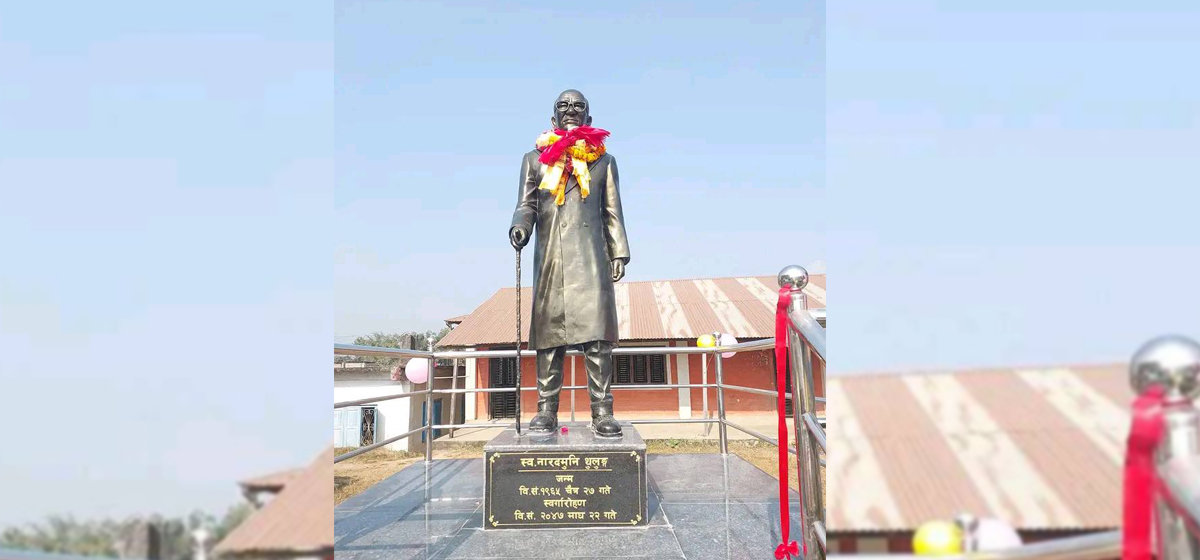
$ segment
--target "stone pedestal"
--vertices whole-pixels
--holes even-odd
[[[547,435],[535,435],[525,431],[519,437],[512,429],[506,430],[484,446],[485,490],[483,524],[485,529],[626,526],[643,526],[648,522],[647,506],[646,445],[633,425],[622,423],[623,437],[618,439],[597,438],[586,423],[567,423],[568,433],[564,435],[559,430]]]

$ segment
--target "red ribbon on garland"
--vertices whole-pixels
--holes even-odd
[[[543,164],[549,165],[555,163],[563,153],[581,139],[593,147],[597,147],[603,144],[606,137],[610,135],[608,131],[588,126],[581,126],[570,130],[555,129],[554,133],[561,138],[543,150],[539,157],[539,161]]]
[[[1154,454],[1162,438],[1164,430],[1163,408],[1164,392],[1162,386],[1154,385],[1134,401],[1132,425],[1127,442],[1127,451],[1124,474],[1123,560],[1152,560],[1152,535],[1154,524],[1154,494],[1157,482]]]
[[[790,522],[789,517],[788,458],[788,437],[786,424],[785,405],[786,375],[788,355],[787,310],[791,298],[792,289],[789,285],[780,288],[776,313],[775,352],[777,383],[777,400],[779,469],[780,514],[782,543],[775,549],[775,559],[780,560],[785,558],[799,557],[800,548],[795,541],[789,541]],[[805,526],[803,508],[801,508],[801,527]],[[807,557],[807,545],[806,540],[803,545],[803,554]]]

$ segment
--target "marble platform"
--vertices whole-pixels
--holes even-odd
[[[480,459],[451,459],[411,465],[335,508],[335,557],[339,560],[387,560],[471,558],[637,558],[674,559],[773,558],[774,547],[779,543],[778,481],[735,455],[701,454],[649,455],[647,459],[649,520],[646,526],[631,528],[587,528],[483,530],[484,461]],[[799,497],[794,491],[790,497],[791,538],[800,540]]]

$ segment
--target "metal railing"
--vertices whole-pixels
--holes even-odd
[[[724,412],[724,390],[730,390],[775,396],[770,390],[722,384],[723,368],[722,352],[738,352],[774,349],[774,342],[771,338],[731,345],[707,348],[693,347],[619,347],[612,350],[613,355],[684,354],[712,354],[716,364],[717,382],[653,384],[645,385],[612,385],[613,391],[668,389],[694,389],[715,390],[718,398],[718,418],[706,418],[688,419],[640,419],[624,420],[634,424],[669,424],[702,423],[726,424]],[[503,426],[495,423],[453,423],[431,426],[431,402],[434,394],[501,393],[513,393],[518,391],[517,387],[460,388],[434,388],[432,378],[421,384],[423,388],[394,394],[337,402],[333,403],[335,409],[357,406],[401,398],[424,397],[426,403],[424,425],[413,430],[335,457],[335,463],[395,442],[420,432],[427,432],[432,429],[491,428]],[[452,359],[456,361],[462,358],[516,358],[517,350],[457,351],[427,351],[334,344],[334,354],[363,356]],[[720,447],[723,454],[728,454],[727,432],[722,428],[720,432]],[[426,461],[432,461],[432,438],[426,435],[425,446]],[[563,385],[562,391],[587,390],[587,385]],[[524,358],[536,358],[536,350],[522,350],[519,355]],[[776,440],[747,431],[751,435],[774,444]],[[582,356],[579,350],[567,350],[566,356]],[[522,386],[519,391],[536,391],[536,387]],[[788,447],[793,454],[797,453],[796,449]]]
[[[824,404],[825,399],[815,395],[816,379],[824,380],[825,364],[825,328],[817,319],[825,320],[825,309],[808,310],[805,296],[801,291],[807,283],[808,274],[802,267],[790,266],[780,272],[779,283],[792,287],[792,301],[788,311],[790,355],[791,393],[784,396],[793,402],[794,437],[798,447],[777,440],[726,418],[725,391],[729,390],[768,396],[777,396],[773,390],[725,384],[723,353],[768,350],[774,350],[775,340],[771,338],[724,346],[710,347],[616,347],[612,355],[676,355],[693,354],[712,355],[715,365],[715,384],[707,381],[707,359],[704,364],[701,383],[638,385],[612,385],[614,391],[666,389],[703,389],[703,418],[695,419],[655,418],[626,420],[632,424],[717,424],[720,453],[728,455],[728,428],[731,427],[772,445],[785,445],[790,453],[796,456],[804,511],[808,526],[803,528],[811,554],[817,550],[823,558],[825,547],[825,500],[820,483],[820,467],[825,464],[824,454],[826,447],[825,432],[817,415],[817,402]],[[432,367],[424,388],[395,394],[334,403],[335,409],[374,403],[392,399],[425,397],[425,418],[422,426],[407,432],[335,457],[334,462],[339,462],[420,433],[425,434],[425,461],[433,461],[433,430],[467,428],[485,428],[500,427],[496,424],[468,423],[433,424],[432,401],[434,394],[451,394],[537,391],[536,387],[457,388],[458,360],[468,358],[517,358],[518,350],[448,351],[426,351],[341,344],[334,344],[334,353],[341,355],[443,359],[453,359],[452,388],[435,389]],[[717,418],[709,418],[708,390],[715,390],[717,399]],[[566,391],[586,390],[588,386],[571,384],[561,388]],[[519,357],[536,357],[536,350],[522,350]],[[567,356],[583,355],[579,350],[568,349]],[[452,420],[455,399],[451,399]],[[574,398],[570,415],[574,416]]]

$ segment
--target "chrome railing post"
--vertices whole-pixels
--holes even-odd
[[[1175,460],[1200,457],[1200,415],[1189,399],[1181,399],[1165,405],[1164,416],[1164,436],[1156,457],[1160,470]],[[1200,536],[1189,531],[1188,522],[1184,513],[1172,508],[1160,496],[1158,505],[1160,560],[1194,560],[1200,557]],[[1200,519],[1191,519],[1192,527],[1200,527]],[[1192,473],[1192,481],[1200,480],[1200,472]],[[1176,495],[1174,499],[1183,500],[1188,498]],[[1198,504],[1193,504],[1192,511],[1196,511]],[[1190,496],[1194,500],[1198,496]]]
[[[817,520],[819,483],[814,484],[813,459],[818,457],[817,450],[804,418],[809,409],[810,388],[807,383],[811,361],[803,359],[803,355],[809,353],[806,345],[796,333],[789,328],[789,360],[792,372],[793,418],[797,452],[796,458],[797,474],[801,491],[801,505],[806,523],[803,535],[807,542],[810,551],[816,550],[814,536],[811,531],[812,523]]]
[[[723,360],[721,352],[715,352],[715,372],[717,389],[718,411],[718,417],[719,421],[718,426],[721,455],[728,455],[728,441],[723,381]],[[715,339],[719,335],[714,335]]]
[[[449,424],[456,424],[456,404],[457,398],[455,393],[450,393],[450,409]],[[452,361],[452,390],[457,390],[457,385],[458,369],[459,359],[455,357]],[[448,431],[448,437],[453,440],[454,434],[454,428],[450,428]]]
[[[1130,368],[1130,377],[1134,390],[1140,394],[1157,385],[1165,389],[1163,410],[1164,432],[1156,453],[1156,462],[1160,472],[1173,463],[1183,463],[1200,457],[1200,415],[1192,401],[1200,394],[1200,344],[1184,337],[1169,336],[1153,339],[1135,353]],[[1200,520],[1194,515],[1200,508],[1200,504],[1187,502],[1197,500],[1200,496],[1171,495],[1176,505],[1167,500],[1160,491],[1156,504],[1158,525],[1158,559],[1163,560],[1192,560],[1200,557],[1200,535],[1190,532],[1188,527],[1200,527]],[[1163,492],[1178,492],[1179,488],[1172,488],[1171,474],[1169,470]],[[1200,478],[1200,473],[1191,473],[1192,482]]]
[[[436,358],[432,355],[428,359],[428,371],[426,383],[425,410],[425,432],[426,436],[425,455],[426,464],[432,462],[433,439],[432,400],[436,363]],[[428,349],[432,352],[433,346],[431,342]]]
[[[433,379],[431,378],[426,381],[425,400],[425,424],[423,433],[425,434],[425,462],[432,462],[433,435],[432,424],[432,397]]]
[[[788,325],[787,332],[789,351],[787,359],[790,366],[793,430],[797,448],[796,461],[805,525],[802,530],[811,557],[820,558],[825,556],[825,501],[820,484],[820,455],[817,448],[823,448],[814,431],[816,422],[807,422],[816,418],[815,371],[813,360],[814,349],[809,343],[809,336],[822,340],[823,348],[823,330],[807,313],[807,299],[802,291],[808,281],[808,272],[802,267],[794,265],[783,268],[777,278],[780,288],[792,288],[788,310]],[[801,313],[811,328],[808,334],[799,331],[795,317]],[[818,354],[820,360],[822,377],[824,372],[824,355]]]
[[[709,388],[705,387],[702,391],[702,397],[703,419],[711,419],[709,407]],[[704,386],[708,384],[708,355],[701,354],[701,370],[702,378],[701,382]],[[711,423],[706,423],[704,429],[704,436],[707,437],[711,434]]]

